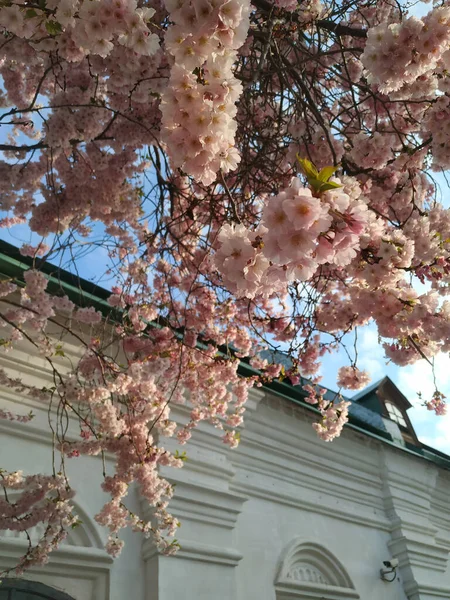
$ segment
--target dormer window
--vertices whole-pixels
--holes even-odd
[[[380,415],[390,427],[398,428],[404,441],[414,446],[420,447],[420,443],[415,433],[407,412],[412,406],[408,400],[387,375],[381,380],[373,384],[352,397],[352,400]]]
[[[406,428],[407,426],[405,419],[402,412],[393,404],[390,402],[385,402],[385,405],[388,413],[391,420],[395,422],[401,426]]]

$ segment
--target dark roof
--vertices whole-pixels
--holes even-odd
[[[111,293],[103,288],[75,274],[69,272],[53,264],[46,262],[39,258],[35,259],[21,255],[17,247],[5,241],[0,240],[0,274],[5,278],[14,278],[19,285],[23,283],[22,273],[33,266],[43,272],[48,277],[49,281],[48,289],[52,293],[57,295],[64,294],[68,295],[71,300],[79,306],[94,306],[98,309],[103,311],[107,308],[110,313],[111,308],[106,301]]]
[[[80,306],[93,306],[104,314],[110,315],[114,312],[107,302],[110,292],[85,279],[47,262],[22,256],[16,247],[0,239],[0,279],[11,279],[23,286],[23,272],[36,265],[47,276],[49,280],[48,290],[56,295],[67,294],[71,300]],[[346,426],[394,445],[393,439],[386,429],[380,411],[371,409],[367,401],[384,383],[393,386],[404,402],[412,406],[388,376],[366,388],[352,398],[342,397],[351,403],[349,410],[349,421]],[[276,380],[264,385],[275,394],[315,412],[319,412],[313,406],[305,402],[306,393],[302,386],[309,381],[302,378],[301,385],[292,386],[287,380]],[[419,455],[446,469],[450,469],[450,456],[422,444],[418,447],[406,442],[405,449],[395,444],[397,448]],[[244,376],[256,375],[258,371],[251,367],[248,360],[241,359],[238,372]],[[276,362],[281,362],[288,369],[291,365],[288,355],[276,352]],[[336,392],[328,389],[324,397],[332,402],[336,397]],[[274,352],[263,354],[265,359],[274,360]]]
[[[376,391],[385,378],[383,378],[368,386],[356,394],[351,397],[355,401],[362,399],[374,391]]]
[[[381,412],[371,410],[362,404],[355,402],[355,397],[349,398],[341,394],[341,397],[350,402],[349,413],[351,419],[359,422],[383,432],[391,438],[387,431],[381,416]],[[292,363],[288,355],[283,352],[266,350],[261,353],[261,357],[271,362],[276,362],[283,365],[287,370],[291,368]],[[323,397],[329,401],[334,401],[336,397],[336,391],[321,387],[327,390]],[[301,389],[304,384],[311,383],[306,379],[301,377],[301,383],[295,387],[289,384],[290,388]],[[307,395],[302,389],[302,398]]]

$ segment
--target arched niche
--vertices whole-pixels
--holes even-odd
[[[53,551],[49,557],[49,562],[45,566],[33,567],[25,572],[23,580],[37,582],[52,589],[57,588],[63,595],[56,596],[54,600],[109,600],[109,589],[110,571],[113,560],[105,551],[96,524],[86,511],[75,501],[74,508],[81,521],[80,525],[70,530],[68,536],[57,550]],[[7,569],[14,568],[26,550],[28,543],[25,535],[10,531],[0,531],[0,572]],[[39,540],[45,528],[39,526],[29,531],[30,537],[33,542]],[[28,600],[28,596],[19,596],[17,600]],[[7,600],[16,600],[14,595],[11,599],[6,596]],[[14,502],[14,497],[10,496],[10,500]],[[5,600],[1,595],[0,600]]]
[[[325,547],[313,542],[305,542],[295,538],[289,545],[282,554],[275,581],[276,600],[293,600],[297,598],[303,600],[348,600],[360,598],[348,574],[342,564]]]
[[[39,582],[12,578],[7,578],[2,580],[0,587],[0,600],[74,600],[74,598],[61,591]]]
[[[97,529],[96,525],[88,514],[76,501],[74,504],[74,511],[80,520],[80,524],[74,528],[69,530],[66,539],[61,543],[64,545],[87,548],[95,548],[103,550],[103,543]],[[0,533],[0,539],[22,540],[26,544],[28,539],[24,532],[13,531],[9,530],[2,530]],[[39,524],[29,530],[28,533],[32,542],[36,542],[41,538],[45,531],[45,524]],[[9,494],[9,499],[12,504],[15,500],[15,495]]]

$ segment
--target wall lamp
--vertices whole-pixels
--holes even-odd
[[[399,565],[399,561],[396,557],[386,561],[383,561],[384,569],[380,569],[380,575],[382,580],[388,582],[393,582],[396,578],[396,569]]]

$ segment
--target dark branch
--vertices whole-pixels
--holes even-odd
[[[321,19],[315,22],[317,27],[324,29],[337,35],[338,36],[348,36],[360,38],[367,38],[367,29],[355,28],[350,26],[344,25],[325,19]],[[271,2],[267,0],[252,0],[252,3],[255,7],[264,12],[272,15],[276,14],[278,16],[282,11]],[[289,20],[298,22],[298,15],[294,12],[292,13],[284,13],[289,15]]]
[[[329,31],[336,34],[338,36],[348,36],[360,38],[367,38],[367,30],[365,29],[356,28],[345,25],[342,25],[325,19],[323,20],[318,20],[316,23],[317,26],[321,28]]]

